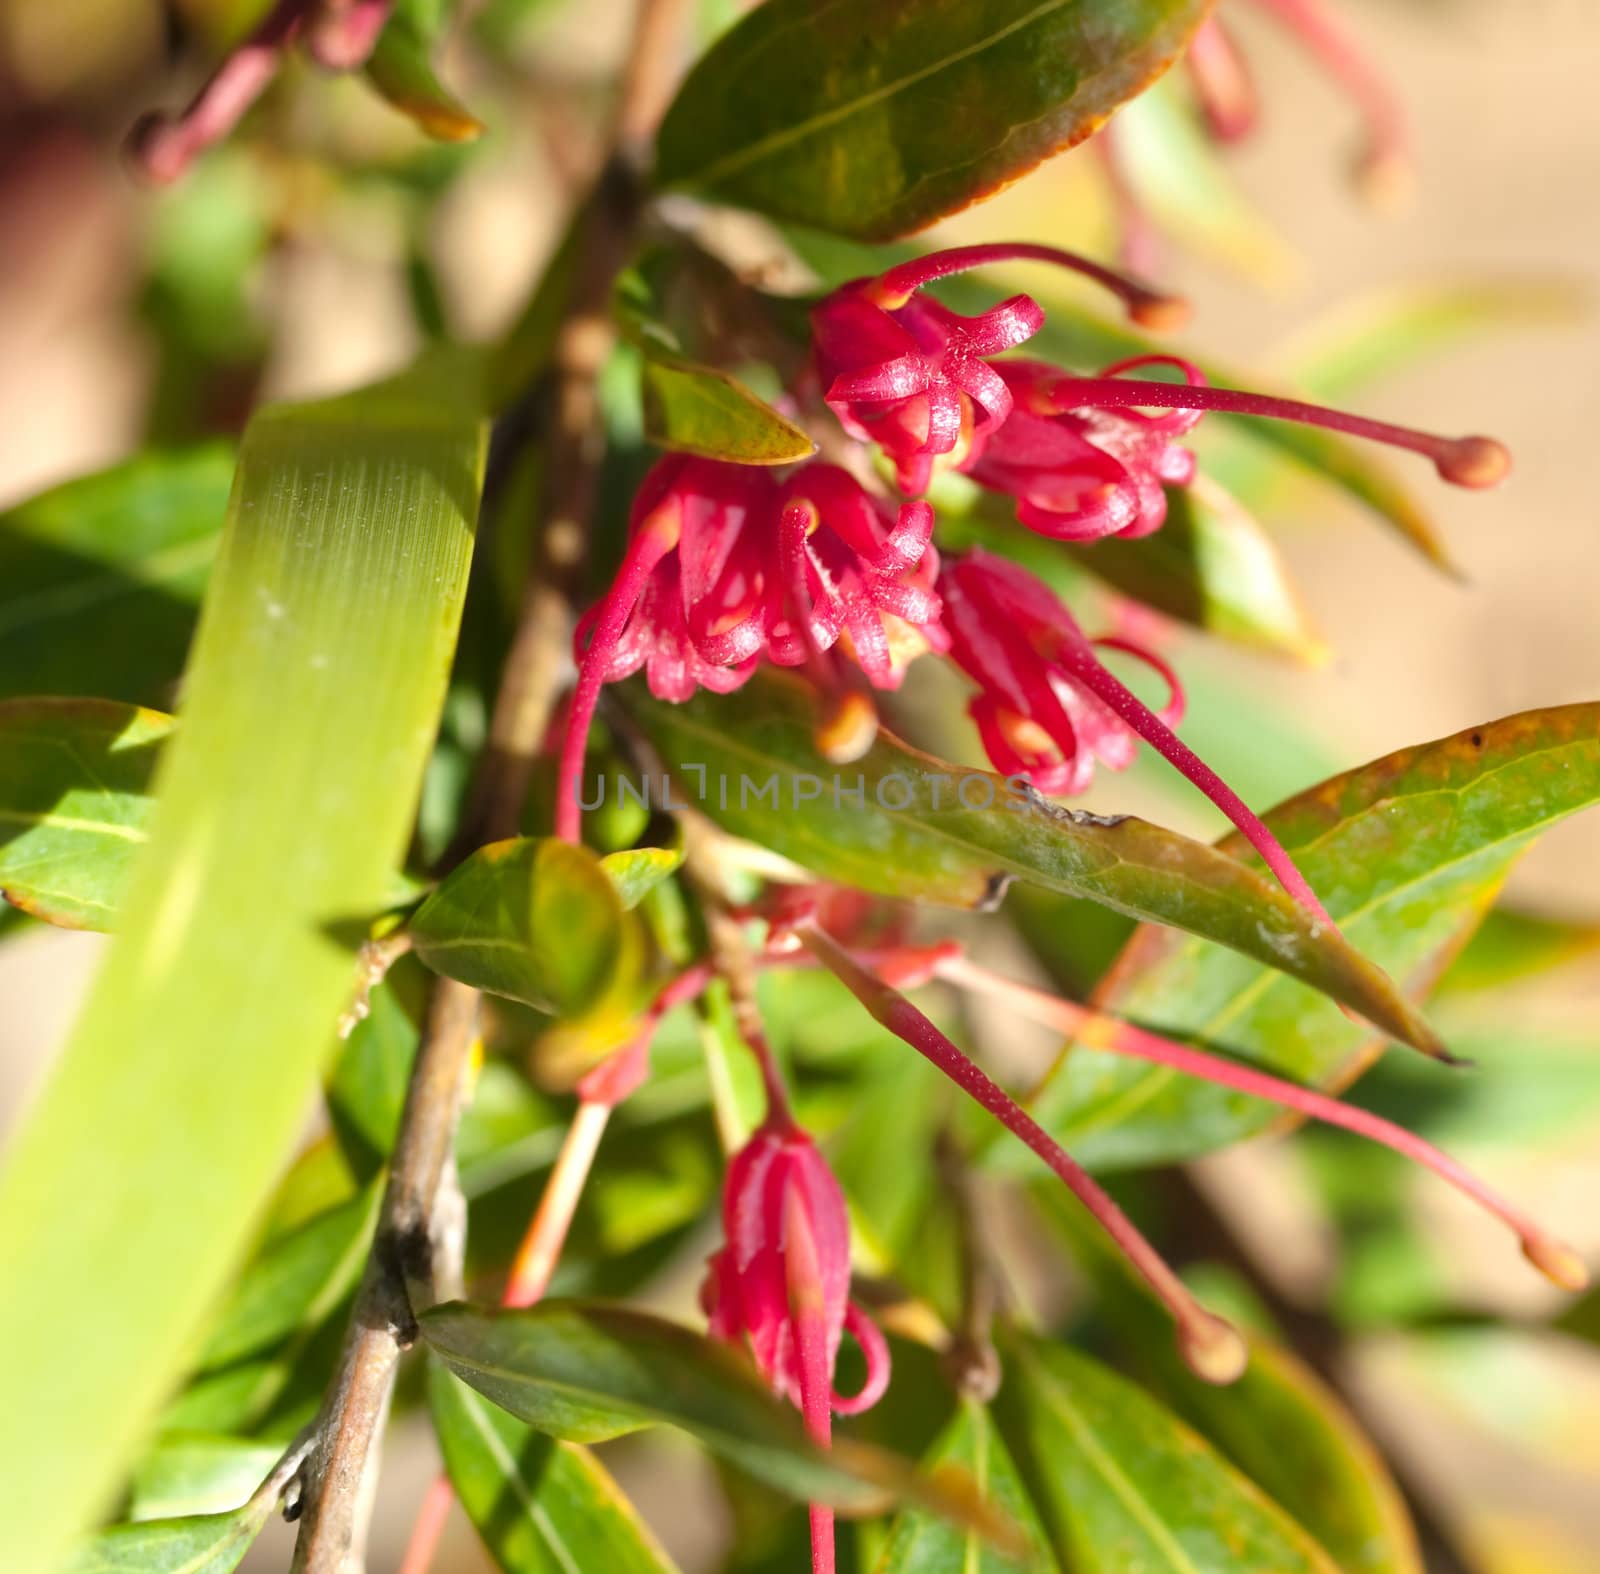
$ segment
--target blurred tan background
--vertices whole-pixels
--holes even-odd
[[[1600,295],[1600,9],[1590,0],[1338,0],[1407,97],[1419,153],[1418,191],[1407,212],[1378,218],[1351,196],[1342,174],[1356,132],[1346,103],[1241,0],[1223,0],[1266,87],[1263,132],[1229,160],[1240,185],[1297,260],[1271,292],[1171,247],[1169,277],[1197,301],[1192,341],[1240,366],[1264,362],[1334,302],[1398,282],[1502,276],[1573,279]],[[1273,521],[1335,659],[1315,673],[1244,655],[1224,658],[1322,735],[1345,764],[1522,708],[1600,696],[1600,312],[1562,327],[1492,336],[1386,381],[1356,401],[1370,413],[1450,431],[1490,430],[1511,444],[1518,470],[1505,489],[1482,496],[1433,487],[1425,465],[1410,466],[1470,583],[1447,581],[1358,509]],[[142,0],[4,0],[0,31],[0,173],[10,197],[0,225],[0,506],[56,479],[112,461],[138,444],[149,394],[151,352],[128,312],[126,276],[150,200],[124,183],[108,151],[121,92],[129,119],[159,85],[160,12]],[[1426,1362],[1381,1340],[1362,1352],[1357,1380],[1384,1403],[1396,1446],[1444,1504],[1465,1514],[1470,1539],[1493,1574],[1561,1574],[1600,1567],[1600,1364],[1532,1342],[1506,1356],[1476,1400]],[[412,348],[389,216],[380,204],[305,232],[261,287],[288,325],[266,375],[273,394],[326,391],[392,367]],[[460,324],[487,334],[516,306],[558,223],[557,176],[535,136],[517,131],[464,183],[433,245]],[[64,1031],[99,947],[92,937],[38,933],[0,947],[0,1132]],[[1600,1245],[1595,1132],[1584,1151],[1494,1158],[1493,1177],[1525,1194],[1595,1258]],[[1515,875],[1516,895],[1544,911],[1600,921],[1600,822],[1592,814],[1553,833]],[[1070,221],[1082,182],[1070,159],[1027,180],[963,221],[965,232],[1083,242]],[[1220,1196],[1248,1186],[1258,1230],[1280,1232],[1292,1260],[1303,1223],[1294,1174],[1269,1147],[1226,1157],[1207,1167]],[[1492,1304],[1527,1312],[1544,1304],[1537,1288],[1503,1273],[1501,1242],[1443,1200],[1439,1228],[1460,1235],[1463,1283]],[[608,61],[617,4],[562,7],[540,42],[581,74]],[[421,1440],[397,1459],[372,1561],[373,1574],[389,1572],[431,1462]],[[680,1501],[684,1454],[670,1448],[629,1478],[645,1509]],[[656,1519],[688,1566],[724,1533],[714,1519],[676,1529],[666,1514]],[[1593,1023],[1600,978],[1568,974],[1557,1011]],[[440,1569],[479,1568],[469,1532],[458,1523]],[[285,1567],[287,1540],[260,1546],[246,1568]],[[357,135],[405,137],[374,108]],[[1526,1412],[1511,1430],[1481,1410],[1499,1404]],[[1114,779],[1097,797],[1130,807]]]

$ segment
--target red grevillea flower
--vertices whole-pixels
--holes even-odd
[[[831,1414],[858,1414],[877,1402],[889,1384],[890,1355],[880,1330],[849,1297],[849,1222],[842,1190],[813,1142],[775,1101],[764,1124],[730,1161],[722,1195],[725,1246],[710,1259],[702,1296],[712,1337],[747,1346],[767,1382],[801,1410],[809,1433],[825,1447],[831,1439]],[[833,1390],[833,1373],[845,1330],[856,1339],[866,1360],[866,1378],[858,1394],[842,1397]],[[813,1503],[810,1512],[813,1574],[832,1574],[835,1565],[832,1509]]]
[[[673,454],[654,466],[635,497],[625,558],[608,593],[579,623],[576,640],[579,679],[563,745],[558,792],[557,833],[575,840],[578,826],[577,790],[585,742],[601,687],[643,669],[651,689],[660,698],[682,703],[699,688],[728,693],[746,681],[762,657],[790,667],[815,662],[838,644],[875,688],[896,688],[911,654],[946,647],[933,583],[939,560],[929,544],[935,520],[927,503],[905,502],[896,513],[841,468],[818,463],[802,466],[783,482],[765,469]]]
[[[1011,394],[1012,410],[1005,422],[976,433],[970,451],[960,467],[983,487],[1016,497],[1018,521],[1041,534],[1057,539],[1083,541],[1113,536],[1134,537],[1150,534],[1165,522],[1167,506],[1164,486],[1188,484],[1196,473],[1195,455],[1173,441],[1197,425],[1202,412],[1173,409],[1159,415],[1086,403],[1063,407],[1060,370],[1042,362],[1018,358],[995,367]],[[1161,365],[1176,368],[1190,385],[1203,385],[1204,377],[1192,364],[1174,357],[1149,355],[1123,361],[1106,369],[1100,376],[1108,380],[1139,367]]]
[[[925,490],[940,456],[959,458],[976,435],[1005,421],[1011,407],[1010,391],[989,358],[1022,344],[1042,327],[1043,312],[1029,296],[1017,294],[976,317],[961,316],[919,292],[934,280],[991,263],[1026,259],[1052,262],[1093,278],[1121,296],[1135,320],[1154,326],[1171,324],[1182,304],[1076,255],[1041,245],[973,245],[931,254],[892,268],[878,277],[851,281],[826,298],[812,313],[816,364],[826,401],[852,436],[878,444],[895,463],[901,488],[913,495]]]
[[[969,708],[989,757],[999,770],[1027,776],[1043,792],[1077,792],[1088,785],[1096,758],[1115,769],[1130,764],[1136,737],[1150,744],[1227,815],[1288,891],[1322,923],[1334,924],[1281,845],[1242,800],[1171,731],[1181,714],[1182,699],[1175,675],[1157,655],[1124,639],[1089,640],[1062,602],[1041,582],[1011,561],[977,549],[946,563],[940,578],[952,659],[980,688]],[[1151,665],[1167,682],[1170,698],[1160,714],[1150,709],[1101,664],[1095,648],[1119,649]]]

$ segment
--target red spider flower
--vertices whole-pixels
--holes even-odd
[[[1018,498],[1018,520],[1045,535],[1072,540],[1144,535],[1160,527],[1165,517],[1164,485],[1187,483],[1194,475],[1194,457],[1171,440],[1192,428],[1206,411],[1215,410],[1313,425],[1424,454],[1446,482],[1469,488],[1492,488],[1509,473],[1511,458],[1502,444],[1486,436],[1444,437],[1296,400],[1207,385],[1197,368],[1176,357],[1149,355],[1116,364],[1097,377],[1080,377],[1028,360],[998,363],[1015,405],[1005,424],[980,431],[960,466],[982,485]],[[1171,365],[1183,375],[1181,383],[1127,377],[1120,374],[1147,365]],[[1137,414],[1146,410],[1164,410],[1161,416]]]
[[[633,505],[628,549],[611,589],[579,624],[576,641],[579,678],[563,745],[558,786],[557,834],[577,839],[579,781],[585,743],[601,687],[643,669],[653,694],[681,703],[700,688],[726,693],[745,682],[763,656],[781,665],[817,664],[836,644],[845,649],[873,687],[896,688],[911,655],[946,648],[933,581],[939,560],[930,545],[934,514],[924,502],[903,503],[896,514],[844,471],[826,464],[807,464],[782,483],[767,469],[672,454],[648,474]],[[844,731],[860,732],[853,718]]]
[[[1135,320],[1154,326],[1171,323],[1182,304],[1087,260],[1047,246],[1010,244],[961,247],[914,259],[879,276],[849,282],[825,299],[812,313],[816,365],[826,400],[852,436],[878,444],[895,463],[902,490],[915,494],[925,490],[940,456],[959,458],[976,435],[1004,421],[1012,408],[1010,390],[989,359],[1026,341],[1043,325],[1043,312],[1028,295],[1015,295],[976,317],[963,317],[919,292],[924,284],[989,263],[1028,259],[1053,262],[1093,278],[1121,296]]]
[[[961,468],[983,487],[1016,497],[1018,522],[1055,539],[1082,541],[1112,536],[1137,537],[1156,531],[1166,521],[1166,485],[1187,485],[1197,470],[1193,454],[1173,441],[1200,421],[1200,411],[1176,410],[1156,415],[1086,403],[1071,408],[1062,406],[1060,371],[1046,363],[1019,358],[996,367],[1012,396],[1013,408],[1005,423],[978,433]],[[1106,380],[1142,366],[1167,365],[1176,368],[1190,385],[1204,384],[1203,375],[1191,364],[1174,357],[1150,355],[1119,362],[1100,374]]]
[[[1025,776],[1042,791],[1068,793],[1086,788],[1097,759],[1115,769],[1131,764],[1136,738],[1151,745],[1215,804],[1255,848],[1285,888],[1321,922],[1334,925],[1284,849],[1245,803],[1171,731],[1181,716],[1182,695],[1173,672],[1153,653],[1125,639],[1088,639],[1065,606],[1044,584],[1010,561],[976,549],[946,564],[940,578],[952,659],[980,688],[969,708],[988,755],[998,769]],[[1171,696],[1161,713],[1153,712],[1100,663],[1095,647],[1117,649],[1145,661],[1165,679]]]
[[[776,1104],[765,1122],[729,1163],[723,1194],[724,1247],[711,1258],[702,1297],[712,1335],[734,1344],[746,1343],[766,1381],[801,1410],[810,1434],[825,1446],[831,1437],[831,1414],[857,1414],[877,1402],[889,1384],[889,1353],[881,1332],[849,1297],[849,1222],[843,1193],[815,1144]],[[866,1359],[866,1378],[858,1394],[842,1397],[833,1390],[834,1367],[845,1330],[855,1338]],[[834,1569],[832,1510],[811,1506],[813,1569],[821,1573]]]

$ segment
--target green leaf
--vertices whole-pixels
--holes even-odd
[[[247,1246],[254,1221],[293,1143],[356,971],[343,934],[382,906],[408,837],[463,604],[486,437],[467,369],[435,360],[388,384],[324,403],[266,409],[251,422],[186,681],[183,722],[161,764],[151,837],[132,874],[124,922],[67,1049],[0,1174],[0,1280],[29,1290],[0,1304],[0,1390],[29,1427],[10,1436],[0,1458],[0,1567],[47,1571],[107,1499]],[[70,1363],[44,1357],[68,1347]]]
[[[594,1010],[607,996],[631,986],[638,969],[639,933],[595,853],[552,838],[513,838],[483,847],[454,870],[413,916],[409,927],[418,957],[432,970],[473,986],[568,1018]]]
[[[1049,1551],[1034,1507],[986,1407],[966,1400],[923,1460],[929,1472],[954,1463],[970,1472],[984,1497],[1019,1528],[1026,1544],[1019,1557],[1007,1555],[968,1530],[960,1529],[921,1510],[906,1510],[896,1519],[882,1556],[875,1565],[873,1574],[1054,1574],[1058,1566]]]
[[[264,1504],[227,1514],[163,1520],[113,1526],[80,1549],[65,1566],[63,1574],[232,1574],[264,1524],[270,1507]]]
[[[1353,943],[1390,971],[1416,1000],[1423,997],[1488,910],[1513,862],[1545,828],[1600,799],[1600,705],[1577,705],[1529,712],[1395,754],[1339,776],[1288,801],[1264,817]],[[1304,986],[1228,951],[1166,931],[1144,928],[1130,942],[1098,997],[1104,1007],[1155,1030],[1206,1044],[1311,1086],[1342,1089],[1370,1063],[1380,1047],[1369,1033]],[[1101,1167],[1147,1165],[1191,1157],[1260,1131],[1280,1118],[1275,1106],[1184,1078],[1168,1068],[1130,1061],[1079,1046],[1064,1056],[1033,1101],[1033,1113],[1084,1162]]]
[[[1417,1542],[1401,1495],[1377,1451],[1338,1398],[1308,1367],[1272,1340],[1251,1332],[1249,1365],[1241,1378],[1223,1388],[1199,1380],[1183,1364],[1172,1339],[1170,1318],[1086,1214],[1057,1187],[1034,1186],[1033,1197],[1047,1217],[1063,1233],[1100,1294],[1101,1319],[1142,1370],[1148,1368],[1159,1393],[1327,1550],[1346,1574],[1423,1574]]]
[[[879,240],[920,228],[1012,181],[1049,156],[1079,141],[1174,60],[1208,9],[1207,0],[933,0],[907,0],[888,8],[861,0],[818,7],[813,0],[769,0],[714,44],[692,71],[661,125],[656,176],[663,185],[688,186],[726,202],[852,236]]]
[[[797,1498],[861,1510],[880,1507],[887,1491],[906,1491],[913,1485],[909,1469],[882,1452],[842,1441],[825,1453],[810,1440],[796,1411],[776,1398],[738,1352],[656,1317],[602,1303],[548,1301],[522,1311],[487,1310],[456,1303],[430,1309],[419,1320],[423,1339],[456,1376],[516,1417],[544,1433],[571,1442],[598,1442],[658,1423],[676,1426],[757,1477]]]
[[[1537,976],[1600,950],[1600,924],[1550,918],[1502,904],[1488,914],[1440,983],[1441,994],[1499,989]]]
[[[377,1213],[381,1188],[373,1183],[362,1195],[328,1210],[270,1246],[239,1279],[204,1346],[199,1363],[202,1370],[221,1367],[267,1350],[305,1325],[319,1325],[354,1287],[364,1264]]]
[[[684,848],[680,845],[669,848],[643,848],[629,849],[605,855],[600,860],[600,865],[615,888],[625,911],[634,908],[658,885],[673,874],[684,863]]]
[[[132,706],[90,699],[21,699],[0,701],[0,895],[36,917],[67,927],[102,930],[111,928],[121,907],[135,855],[147,842],[151,807],[150,784],[161,745],[173,729],[171,718]]]
[[[735,693],[671,705],[648,698],[636,685],[625,691],[624,703],[702,811],[727,830],[777,851],[828,880],[889,896],[972,907],[991,905],[1014,877],[1062,894],[1091,898],[1121,913],[1202,933],[1250,957],[1303,978],[1409,1043],[1433,1044],[1431,1032],[1385,977],[1335,935],[1320,934],[1293,900],[1230,855],[1132,817],[1105,818],[1062,809],[996,776],[922,755],[884,733],[862,759],[843,769],[825,763],[812,741],[811,699],[805,687],[781,674],[762,675]]]
[[[1075,1574],[1125,1574],[1129,1570],[1194,1574],[1223,1569],[1232,1574],[1338,1574],[1338,1567],[1308,1535],[1192,1431],[1137,1386],[1070,1348],[1041,1341],[1017,1341],[1012,1348],[1014,1380],[1002,1396],[1007,1421],[1015,1415],[1013,1445],[1051,1530],[1057,1552]]]
[[[140,456],[103,472],[64,483],[0,514],[0,697],[30,694],[99,696],[140,703],[159,701],[181,672],[202,590],[217,548],[234,468],[233,448],[213,442],[196,448]]]
[[[484,132],[484,126],[439,81],[433,69],[432,58],[444,18],[435,0],[397,0],[365,68],[369,81],[392,106],[413,120],[429,137],[446,142],[474,141]]]
[[[544,1436],[490,1403],[436,1362],[429,1362],[429,1394],[434,1427],[456,1493],[503,1574],[569,1574],[575,1570],[603,1571],[607,1574],[672,1574],[675,1566],[615,1482],[589,1450]]]
[[[812,439],[728,373],[647,346],[642,360],[644,435],[660,447],[739,464],[777,466],[809,458],[817,451]]]
[[[135,1472],[130,1494],[128,1517],[135,1522],[228,1512],[247,1502],[284,1453],[281,1444],[224,1435],[193,1432],[170,1432],[160,1435]]]

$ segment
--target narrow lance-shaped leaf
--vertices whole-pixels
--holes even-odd
[[[664,185],[692,187],[720,200],[852,236],[878,240],[918,229],[1012,181],[1045,158],[1081,140],[1174,60],[1209,8],[1209,0],[1013,0],[900,0],[889,6],[854,0],[819,7],[813,0],[768,0],[718,41],[691,72],[660,129],[657,176]]]
[[[26,1429],[13,1428],[0,1463],[0,1567],[47,1571],[107,1497],[247,1243],[255,1215],[293,1140],[355,973],[347,929],[379,908],[406,841],[437,720],[464,594],[485,445],[472,380],[451,361],[344,399],[265,411],[251,423],[187,678],[183,726],[162,763],[151,839],[133,873],[125,923],[63,1057],[0,1175],[0,1279],[27,1289],[0,1304],[0,1388]]]
[[[134,858],[147,841],[151,807],[150,786],[160,748],[172,729],[171,718],[133,706],[90,699],[20,699],[0,702],[0,894],[17,907],[60,926],[99,930],[111,929],[121,910]]]
[[[236,1569],[265,1522],[270,1505],[262,1504],[227,1514],[157,1520],[111,1527],[86,1544],[66,1565],[63,1574],[229,1574]]]
[[[1488,910],[1513,863],[1544,829],[1600,800],[1600,705],[1574,705],[1518,715],[1385,757],[1291,799],[1264,817],[1354,943],[1403,982],[1414,999],[1425,995]],[[1353,1080],[1381,1048],[1369,1032],[1294,980],[1237,954],[1176,933],[1146,927],[1132,939],[1097,997],[1105,1008],[1170,1036],[1191,1038],[1306,1084],[1337,1090]],[[1084,1162],[1104,1167],[1153,1164],[1191,1157],[1260,1131],[1280,1118],[1278,1109],[1244,1095],[1189,1080],[1170,1068],[1133,1062],[1080,1046],[1064,1056],[1033,1101],[1033,1113]]]
[[[1066,1346],[1019,1338],[1008,1345],[1008,1367],[1013,1379],[1001,1396],[1003,1425],[1043,1511],[1057,1551],[1074,1574],[1120,1574],[1136,1568],[1151,1574],[1185,1574],[1226,1569],[1231,1574],[1337,1574],[1338,1566],[1310,1536],[1199,1437],[1140,1388]]]
[[[434,0],[397,0],[366,65],[366,75],[381,95],[434,139],[447,142],[473,141],[482,134],[484,127],[437,78],[431,60],[451,8]]]
[[[1320,930],[1290,898],[1230,855],[1132,817],[1109,818],[1067,811],[992,774],[932,759],[883,734],[863,758],[843,769],[824,762],[812,739],[814,720],[807,690],[779,674],[757,678],[735,694],[666,705],[632,687],[625,701],[677,779],[675,786],[725,829],[776,851],[829,880],[894,897],[972,907],[994,902],[1012,878],[1093,900],[1129,915],[1191,930],[1307,981],[1409,1043],[1432,1047],[1433,1035],[1388,979],[1335,934]]]
[[[1317,1540],[1346,1574],[1423,1574],[1417,1540],[1402,1497],[1381,1456],[1336,1395],[1293,1354],[1263,1334],[1251,1331],[1249,1367],[1237,1381],[1222,1389],[1195,1378],[1174,1351],[1164,1313],[1098,1231],[1052,1187],[1034,1187],[1035,1202],[1067,1240],[1098,1291],[1104,1322],[1160,1395]]]
[[[1056,1574],[1059,1566],[1048,1548],[1037,1512],[986,1406],[966,1400],[924,1458],[924,1467],[930,1470],[955,1463],[971,1473],[982,1496],[1017,1526],[1025,1544],[1014,1555],[987,1543],[972,1530],[958,1528],[920,1509],[907,1509],[895,1520],[882,1555],[872,1574]]]
[[[729,374],[647,346],[641,363],[645,436],[660,447],[733,463],[771,466],[787,464],[811,457],[817,447],[810,437]]]
[[[419,1321],[428,1347],[465,1383],[540,1432],[571,1442],[596,1442],[656,1424],[673,1425],[748,1472],[796,1498],[860,1510],[879,1508],[888,1497],[910,1495],[996,1530],[957,1480],[924,1481],[894,1455],[839,1439],[830,1452],[820,1449],[808,1436],[798,1414],[768,1391],[749,1362],[729,1348],[651,1315],[598,1303],[548,1300],[524,1311],[489,1310],[453,1303],[430,1309]]]
[[[568,1574],[574,1570],[603,1570],[607,1574],[675,1574],[675,1566],[607,1471],[589,1450],[539,1433],[487,1400],[436,1361],[429,1363],[429,1399],[435,1430],[455,1492],[503,1574]]]

